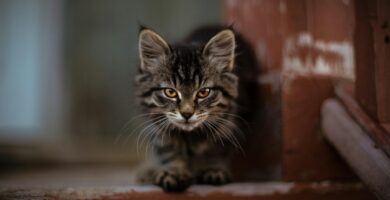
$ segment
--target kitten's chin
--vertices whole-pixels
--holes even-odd
[[[200,126],[202,122],[200,119],[199,121],[191,122],[173,122],[174,125],[178,128],[184,131],[185,131],[189,132],[194,130]]]

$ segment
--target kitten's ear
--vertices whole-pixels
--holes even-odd
[[[170,48],[167,42],[160,36],[156,33],[148,29],[142,29],[139,34],[139,53],[141,65],[141,70],[146,71],[155,70],[156,68],[161,66],[166,60],[170,53]]]
[[[232,71],[234,63],[234,59],[235,55],[234,51],[236,46],[234,33],[230,30],[226,30],[220,31],[220,32],[210,39],[203,49],[203,55],[207,59],[208,59],[211,65],[216,67],[221,71]]]

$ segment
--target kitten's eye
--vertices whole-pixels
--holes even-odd
[[[172,98],[173,98],[177,97],[177,93],[174,89],[170,88],[166,88],[165,90],[164,88],[164,93],[167,97]]]
[[[200,98],[204,98],[208,96],[210,92],[210,89],[208,88],[203,88],[199,90],[197,94],[197,97]]]

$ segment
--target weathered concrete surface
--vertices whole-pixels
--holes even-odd
[[[22,189],[14,188],[10,188],[0,189],[0,198],[5,199],[157,199],[226,199],[242,199],[293,200],[304,200],[309,199],[324,200],[328,199],[337,200],[342,200],[346,199],[353,200],[360,200],[375,199],[365,188],[361,183],[334,183],[330,182],[312,183],[294,183],[272,182],[264,183],[248,183],[232,184],[218,187],[210,186],[192,186],[186,193],[164,193],[161,189],[154,186],[128,186],[106,187],[80,187],[76,188],[72,187],[60,188],[26,188]]]
[[[127,166],[114,166],[84,165],[82,166],[65,166],[40,167],[36,169],[12,169],[2,170],[0,174],[0,199],[189,199],[203,199],[206,197],[210,199],[301,199],[370,199],[372,196],[360,182],[333,182],[329,181],[315,182],[257,182],[235,183],[222,186],[209,186],[195,185],[190,187],[187,193],[173,194],[164,193],[159,187],[144,185],[136,185],[134,181],[134,170]]]

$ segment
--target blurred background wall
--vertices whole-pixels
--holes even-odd
[[[171,41],[177,40],[193,29],[203,24],[215,24],[221,22],[221,2],[217,0],[210,1],[172,0],[167,1],[139,0],[130,1],[122,0],[109,1],[100,0],[70,1],[60,0],[0,0],[0,154],[7,155],[1,158],[33,157],[37,156],[41,159],[75,161],[132,160],[134,155],[128,152],[134,150],[131,137],[129,143],[119,145],[114,142],[116,137],[121,134],[126,134],[135,127],[126,123],[137,114],[133,93],[133,78],[137,68],[137,39],[139,24],[152,28]]]
[[[24,160],[84,163],[89,162],[96,163],[124,162],[138,161],[136,149],[137,133],[142,132],[141,120],[130,121],[137,113],[134,97],[133,79],[137,68],[137,39],[139,23],[152,28],[171,42],[179,39],[200,25],[221,23],[230,24],[246,38],[254,51],[261,71],[253,81],[259,86],[253,92],[261,101],[262,107],[253,111],[257,114],[255,122],[250,125],[253,130],[243,145],[247,156],[238,155],[232,162],[233,171],[240,180],[274,180],[297,181],[348,180],[354,178],[354,174],[323,138],[320,127],[321,118],[320,114],[322,102],[326,99],[334,96],[334,85],[342,81],[353,82],[357,79],[365,81],[373,77],[374,72],[368,69],[355,78],[355,64],[367,62],[355,62],[355,59],[372,60],[369,56],[354,56],[355,45],[363,47],[368,45],[355,38],[361,32],[355,30],[355,23],[366,23],[361,30],[369,32],[367,16],[363,15],[360,21],[355,12],[359,8],[363,14],[370,12],[364,10],[365,4],[354,1],[324,0],[227,0],[223,1],[199,0],[149,0],[145,1],[61,0],[0,0],[0,162]],[[365,90],[361,96],[376,101],[371,92],[373,88],[361,83]],[[375,30],[386,29],[388,22],[378,23]],[[380,40],[388,44],[388,36],[379,32]],[[383,103],[388,97],[383,95]],[[133,130],[135,135],[128,136]]]

